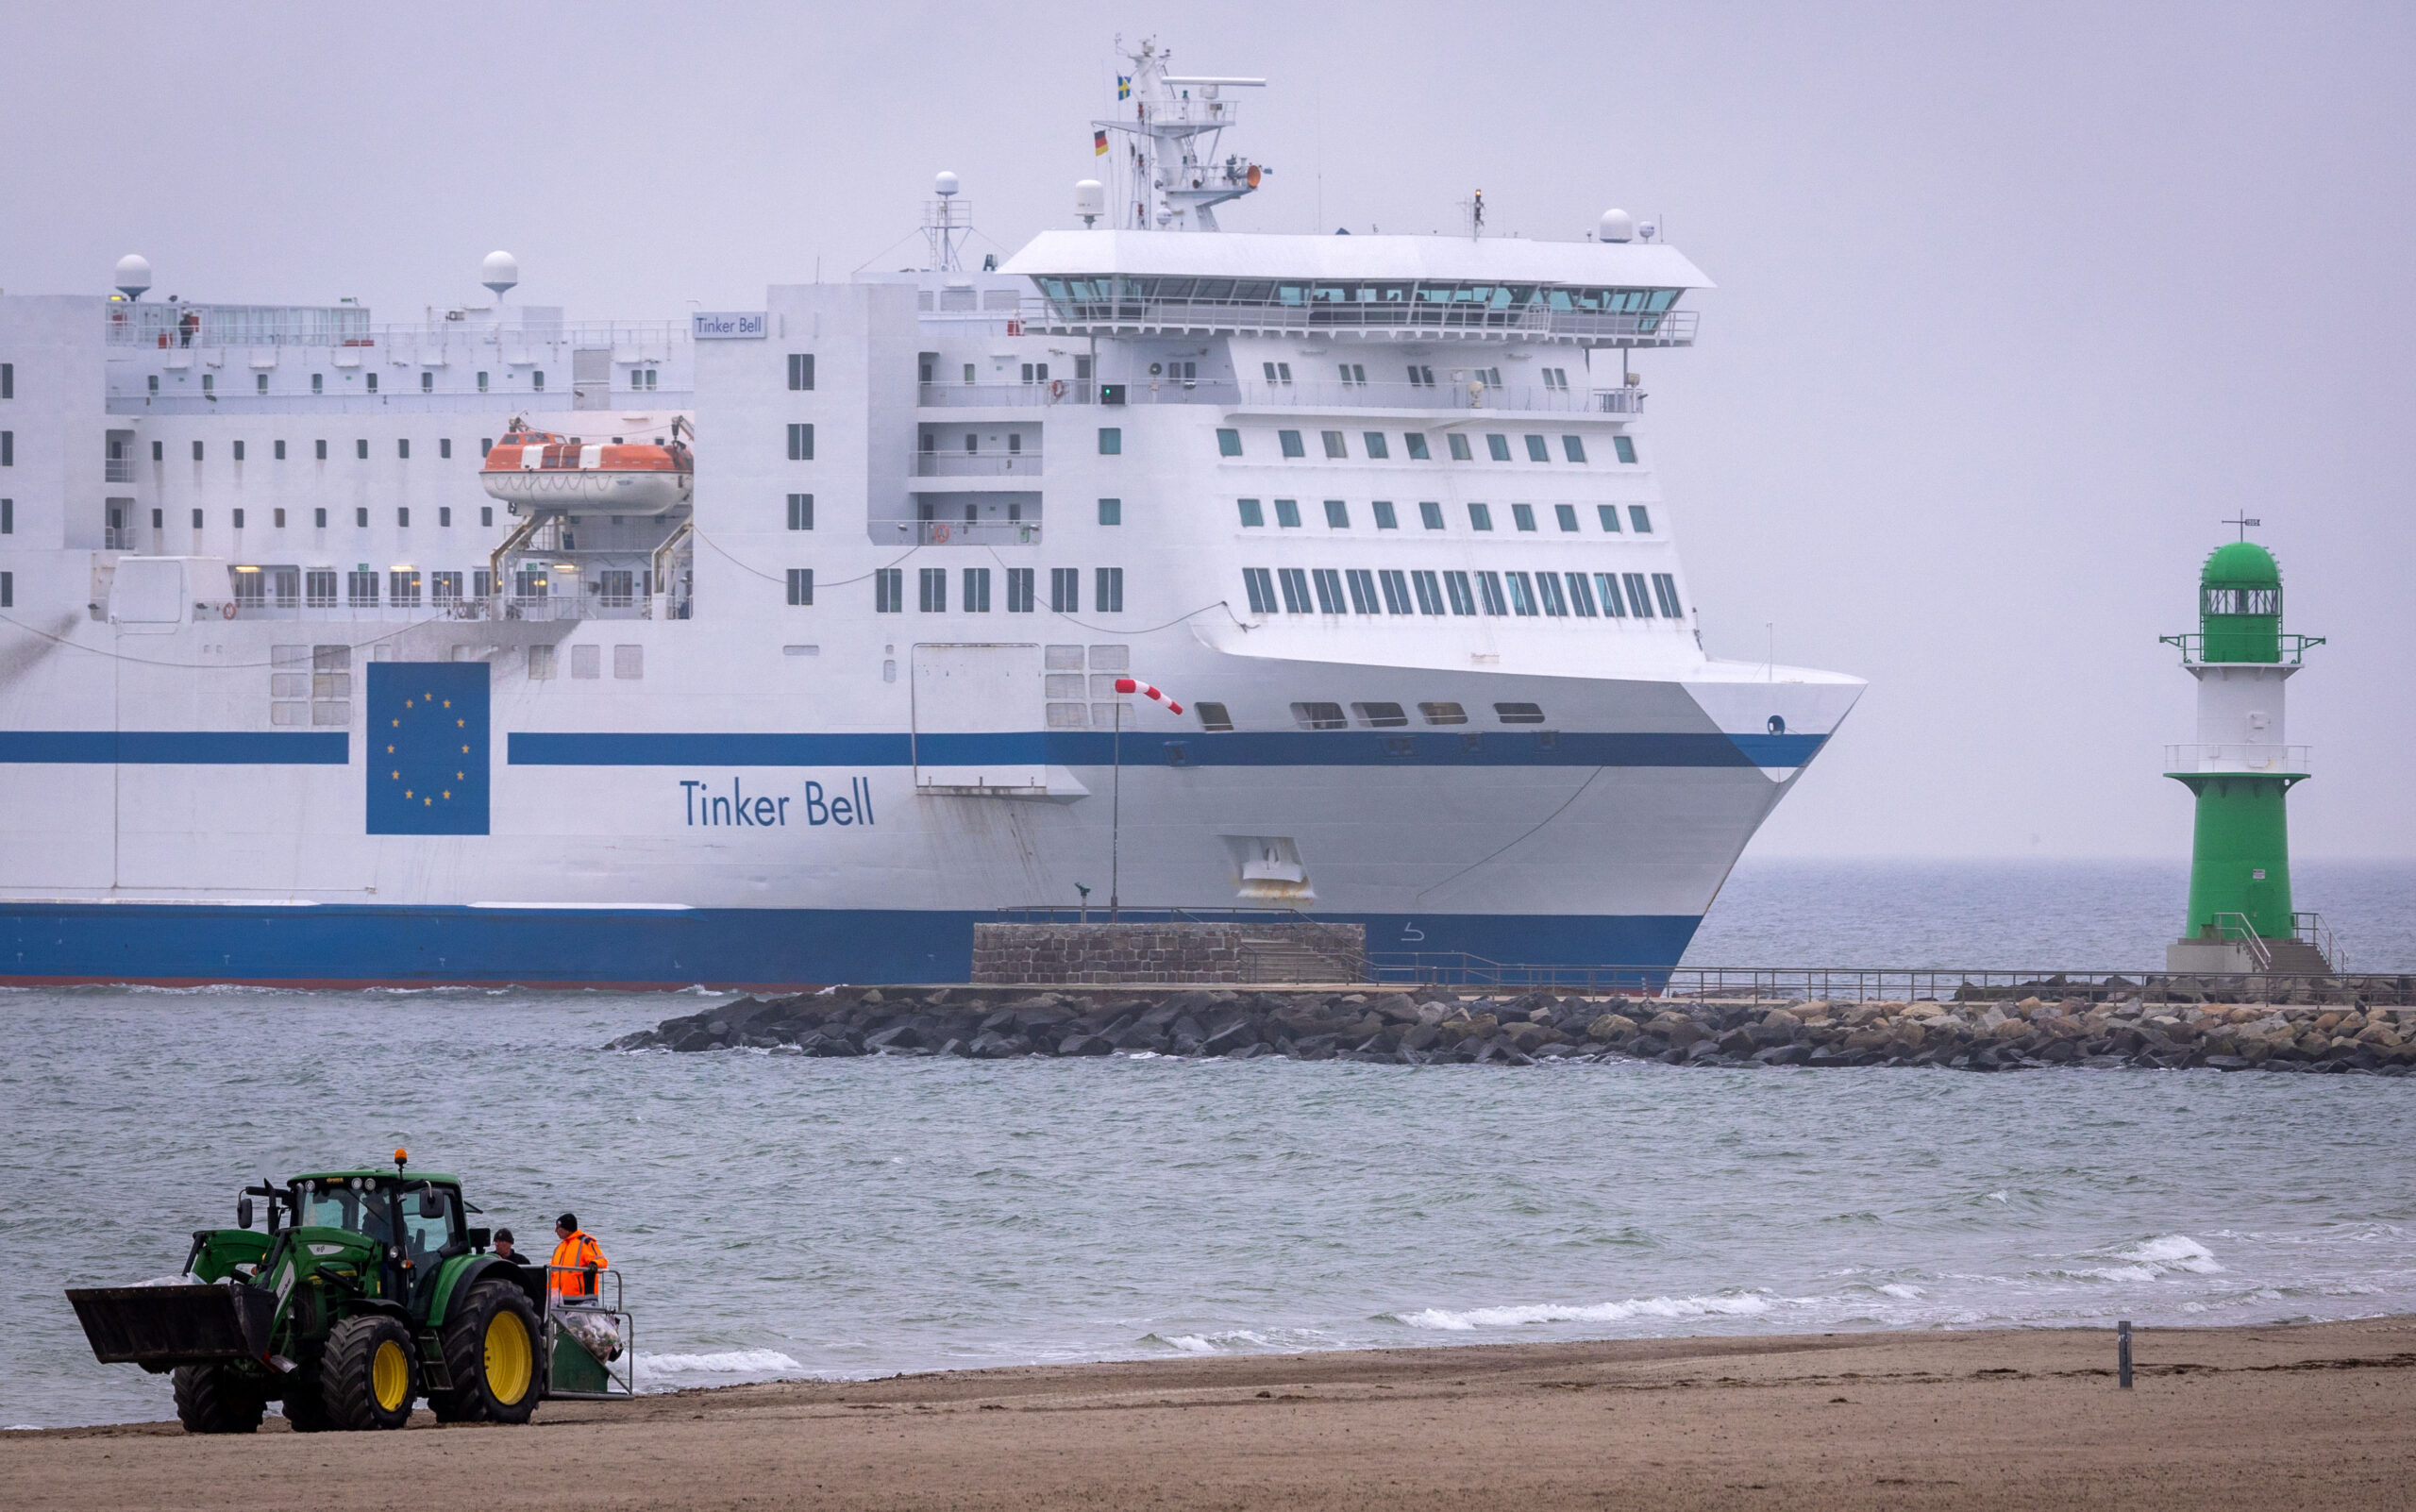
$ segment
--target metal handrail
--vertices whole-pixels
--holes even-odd
[[[915,452],[915,476],[929,478],[968,478],[1007,476],[1019,474],[1039,477],[1043,470],[1043,453],[1038,447],[1015,453],[971,453],[927,450]]]
[[[1688,310],[1621,312],[1563,311],[1534,304],[1518,309],[1436,302],[1288,302],[1117,297],[1057,302],[1034,298],[1022,300],[1019,318],[1029,328],[1079,333],[1094,330],[1160,329],[1304,332],[1364,329],[1418,329],[1457,336],[1520,335],[1614,340],[1623,344],[1683,345],[1694,342],[1700,311]]]
[[[925,382],[918,385],[918,404],[925,407],[1014,407],[1092,403],[1096,385],[1086,380],[1053,379],[1031,382],[958,384]]]
[[[2209,921],[2221,939],[2243,945],[2260,970],[2270,968],[2272,956],[2271,949],[2245,914],[2234,912],[2216,912],[2210,916]]]
[[[2312,748],[2305,745],[2281,745],[2256,743],[2183,743],[2165,746],[2165,765],[2168,772],[2220,772],[2307,774]]]
[[[1345,382],[1330,378],[1277,381],[1245,378],[1238,383],[1242,406],[1306,409],[1347,408],[1564,413],[1640,413],[1644,395],[1640,390],[1564,388],[1533,385],[1502,386],[1447,378],[1431,384],[1393,380]]]
[[[2187,632],[2182,634],[2159,636],[2159,644],[2173,646],[2182,651],[2185,665],[2228,664],[2250,665],[2300,665],[2306,650],[2326,644],[2325,637],[2289,633],[2277,635],[2277,659],[2272,662],[2208,664],[2203,655],[2205,637],[2204,632]]]

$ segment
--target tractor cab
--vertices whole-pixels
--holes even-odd
[[[236,1201],[236,1228],[196,1231],[185,1265],[193,1285],[72,1289],[68,1294],[98,1359],[174,1375],[178,1414],[190,1432],[250,1432],[276,1400],[295,1430],[401,1427],[423,1396],[441,1420],[523,1422],[545,1397],[624,1399],[633,1394],[633,1323],[620,1303],[618,1272],[584,1276],[572,1300],[554,1294],[547,1269],[495,1255],[457,1177],[411,1172],[398,1149],[393,1168],[326,1170],[244,1189]],[[256,1198],[266,1201],[265,1233],[254,1228]]]

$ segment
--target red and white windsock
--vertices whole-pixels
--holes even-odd
[[[1184,707],[1156,687],[1139,682],[1135,679],[1124,678],[1116,680],[1114,689],[1120,694],[1139,693],[1165,706],[1170,714],[1181,714]]]

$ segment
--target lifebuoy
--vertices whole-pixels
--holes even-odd
[[[1062,379],[1051,380],[1050,393],[1052,397],[1062,397],[1065,391],[1065,382]]]
[[[231,621],[237,617],[238,606],[232,600],[223,603],[221,612],[223,619]]]
[[[933,543],[944,544],[950,539],[950,526],[947,523],[943,522],[935,525],[932,534]]]

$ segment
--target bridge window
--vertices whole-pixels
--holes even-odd
[[[1274,502],[1278,526],[1282,529],[1299,529],[1301,523],[1297,500],[1278,498]]]
[[[1324,500],[1324,508],[1327,523],[1330,529],[1346,529],[1351,527],[1346,501],[1336,499]]]
[[[1565,457],[1568,462],[1574,463],[1584,463],[1587,461],[1582,436],[1569,434],[1562,437]]]
[[[1278,578],[1286,613],[1310,613],[1310,596],[1306,571],[1297,568],[1286,568],[1278,570]]]
[[[1464,433],[1452,432],[1448,435],[1448,445],[1449,454],[1451,460],[1464,462],[1472,460],[1472,451],[1468,438]]]
[[[1366,456],[1370,460],[1388,460],[1388,443],[1385,434],[1380,431],[1370,431],[1363,433],[1363,446]]]
[[[1404,433],[1405,452],[1410,460],[1432,460],[1426,435],[1418,432]]]
[[[1476,606],[1468,573],[1463,571],[1448,571],[1441,575],[1448,594],[1451,614],[1458,616],[1468,616],[1476,613]]]
[[[1490,460],[1506,462],[1512,459],[1506,436],[1500,433],[1488,433],[1485,438]]]
[[[1406,574],[1402,570],[1387,569],[1379,573],[1386,613],[1397,615],[1405,615],[1412,613]]]
[[[1653,587],[1663,616],[1674,619],[1683,618],[1683,612],[1673,575],[1662,573],[1653,575]]]
[[[1594,575],[1594,580],[1599,588],[1603,613],[1608,617],[1619,618],[1627,617],[1623,604],[1619,575],[1612,573],[1599,573]]]
[[[1637,504],[1629,506],[1628,512],[1630,523],[1636,534],[1648,534],[1653,532],[1652,521],[1647,506]]]
[[[1648,596],[1647,580],[1643,574],[1628,573],[1623,576],[1629,605],[1636,618],[1653,618],[1653,612]]]
[[[1445,613],[1444,602],[1436,571],[1422,570],[1411,573],[1411,582],[1415,592],[1418,612],[1423,615],[1439,616]]]
[[[1216,431],[1219,455],[1225,457],[1240,457],[1244,454],[1241,438],[1237,428],[1219,428]]]
[[[1483,611],[1486,615],[1501,616],[1509,613],[1501,574],[1494,572],[1479,572],[1474,575]]]
[[[1602,529],[1608,533],[1619,533],[1621,529],[1618,505],[1604,504],[1598,506],[1598,516]]]
[[[1423,528],[1430,530],[1439,530],[1446,528],[1441,505],[1435,501],[1421,501],[1418,506]]]
[[[1372,615],[1379,613],[1376,586],[1373,573],[1367,569],[1349,569],[1345,575],[1354,613]]]
[[[1339,430],[1323,430],[1321,435],[1323,453],[1328,460],[1347,460],[1348,455],[1344,433]]]
[[[1632,438],[1624,433],[1612,437],[1617,460],[1622,464],[1635,464],[1637,460],[1636,451]]]
[[[1597,617],[1597,612],[1588,576],[1582,572],[1566,573],[1569,598],[1577,617]]]
[[[1536,575],[1536,585],[1542,610],[1547,616],[1567,617],[1568,609],[1557,574],[1546,572]]]
[[[1529,574],[1518,572],[1506,573],[1509,601],[1514,614],[1525,617],[1534,617],[1537,612],[1533,582]]]
[[[1539,434],[1528,434],[1523,437],[1529,461],[1536,462],[1549,462],[1549,450],[1545,437]]]
[[[1371,502],[1371,511],[1376,528],[1382,530],[1398,529],[1398,524],[1393,504],[1389,501],[1376,500]]]
[[[1472,503],[1468,506],[1471,529],[1477,531],[1489,531],[1493,529],[1488,506],[1483,503]]]
[[[1244,498],[1237,501],[1240,523],[1244,528],[1263,528],[1265,521],[1260,500],[1252,498]]]
[[[1522,532],[1534,532],[1537,529],[1532,505],[1521,503],[1513,503],[1512,508],[1515,529]]]
[[[1288,459],[1304,458],[1305,453],[1300,432],[1295,429],[1280,429],[1278,433],[1281,455]]]
[[[1567,504],[1554,505],[1555,516],[1559,529],[1564,532],[1575,532],[1580,529],[1574,506]]]
[[[1248,603],[1252,613],[1270,614],[1276,612],[1276,601],[1272,575],[1267,569],[1245,567],[1243,571]]]
[[[1334,569],[1313,569],[1312,577],[1320,613],[1337,615],[1344,613],[1341,575]]]

